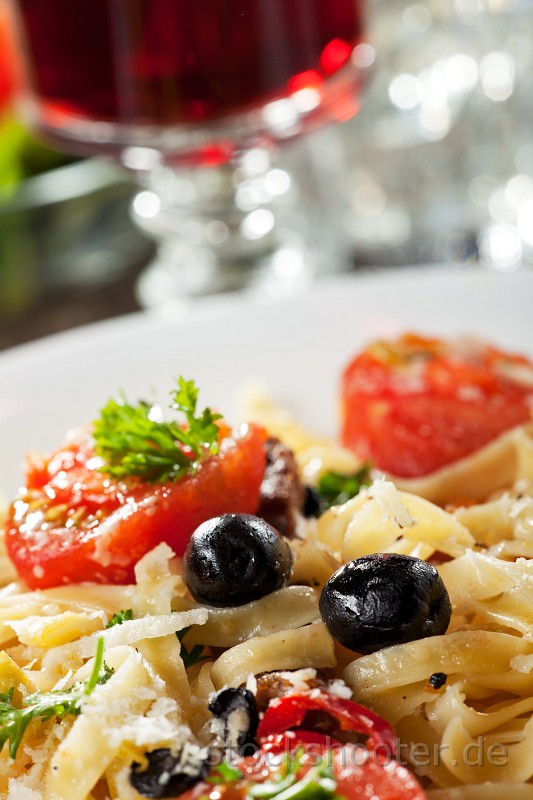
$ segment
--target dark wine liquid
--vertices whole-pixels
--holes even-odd
[[[349,57],[352,47],[362,37],[362,0],[17,0],[28,60],[30,87],[47,110],[82,118],[119,123],[161,125],[204,122],[237,113],[321,80],[338,70]]]

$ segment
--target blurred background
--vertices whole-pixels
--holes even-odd
[[[371,70],[359,113],[347,122],[310,134],[280,147],[278,162],[294,177],[296,208],[322,242],[327,241],[331,258],[323,273],[406,267],[445,269],[448,264],[504,271],[531,268],[533,256],[533,0],[370,0],[368,14]],[[17,88],[16,55],[8,31],[7,0],[0,0],[0,350],[48,333],[140,308],[135,282],[154,251],[154,245],[131,221],[130,208],[135,189],[128,175],[109,160],[65,157],[34,138],[18,118],[13,98]]]

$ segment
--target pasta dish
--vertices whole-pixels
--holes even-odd
[[[467,800],[533,797],[533,366],[527,359],[473,342],[451,344],[409,335],[394,343],[376,343],[346,367],[342,385],[343,427],[340,444],[314,435],[268,398],[251,390],[243,398],[247,423],[234,428],[208,409],[197,411],[197,388],[181,378],[170,406],[182,419],[172,423],[154,406],[111,400],[93,425],[76,431],[55,454],[28,458],[25,487],[4,514],[5,533],[0,560],[0,795],[8,800],[130,800],[187,795],[187,800],[271,800],[358,800]],[[279,757],[258,772],[257,755]],[[340,760],[355,756],[362,759],[350,766]]]

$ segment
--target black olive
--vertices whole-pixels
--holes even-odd
[[[436,672],[431,675],[429,680],[429,684],[433,689],[438,690],[442,688],[447,682],[447,677],[446,673],[440,672]]]
[[[211,727],[216,737],[216,746],[220,747],[242,757],[251,755],[257,751],[258,745],[255,736],[259,721],[258,711],[254,695],[249,690],[242,688],[228,688],[221,691],[210,699],[208,707],[216,719]]]
[[[285,585],[290,575],[292,564],[292,553],[286,540],[271,526],[259,517],[245,514],[225,514],[202,523],[192,535],[184,554],[183,577],[193,597],[200,602],[217,607],[229,607],[238,606],[260,598]]]
[[[323,511],[321,495],[315,488],[309,486],[305,486],[304,504],[302,510],[303,515],[307,518],[314,517],[316,518],[320,516]]]
[[[395,554],[375,554],[362,557],[349,562],[334,573],[324,586],[319,602],[321,616],[333,637],[348,649],[367,654],[384,647],[445,633],[449,624],[451,613],[451,605],[447,590],[436,569],[424,561],[410,556]]]
[[[139,763],[133,762],[130,774],[130,782],[139,794],[149,798],[173,798],[191,788],[199,781],[207,776],[209,768],[207,750],[191,744],[176,753],[167,748],[158,749],[145,753],[149,765],[143,769]]]

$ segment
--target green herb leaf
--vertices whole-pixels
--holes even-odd
[[[281,792],[286,790],[296,782],[296,777],[294,773],[289,773],[282,779],[275,781],[269,781],[253,785],[248,792],[249,797],[254,798],[254,800],[269,800],[275,797]]]
[[[247,798],[251,800],[289,800],[337,800],[336,789],[337,785],[333,771],[330,765],[322,761],[307,771],[301,779],[296,778],[302,764],[303,750],[288,755],[283,769],[276,780],[272,780],[262,783],[252,785],[248,791]]]
[[[331,768],[324,765],[317,765],[309,770],[304,777],[287,788],[283,788],[273,796],[278,800],[334,800],[336,797],[336,781]]]
[[[272,779],[252,786],[248,793],[250,798],[254,800],[269,800],[290,787],[297,781],[297,774],[302,764],[302,759],[306,750],[302,747],[298,747],[293,753],[286,753],[280,765],[280,771],[274,775]]]
[[[325,472],[320,478],[317,486],[317,490],[319,497],[320,513],[322,513],[332,506],[343,504],[358,494],[363,487],[371,485],[372,481],[370,477],[370,465],[364,465],[360,470],[352,474],[346,475],[333,471]]]
[[[240,770],[224,761],[214,769],[212,774],[208,777],[207,782],[215,785],[220,784],[232,783],[237,782],[243,778],[243,774]]]
[[[286,754],[281,764],[278,772],[272,773],[268,781],[249,784],[244,800],[343,800],[336,794],[337,784],[331,764],[327,762],[322,758],[298,780],[298,774],[303,765],[303,759],[305,755],[305,748],[298,748],[295,752]],[[212,771],[207,781],[215,785],[236,783],[244,778],[241,771],[227,762],[223,762]]]
[[[123,624],[123,622],[128,621],[133,619],[133,612],[131,608],[129,609],[121,610],[113,615],[106,625],[106,629],[110,628],[114,626]]]
[[[181,431],[183,437],[179,440],[194,453],[200,459],[206,450],[212,454],[218,453],[218,437],[219,431],[216,421],[222,418],[222,414],[214,414],[209,408],[205,408],[200,415],[196,417],[196,410],[198,394],[198,388],[192,380],[187,381],[181,375],[178,379],[178,389],[171,393],[173,409],[184,414],[187,422],[187,428]]]
[[[17,708],[13,706],[13,696],[15,687],[11,687],[6,693],[0,694],[0,751],[9,740],[9,750],[11,758],[15,758],[26,729],[32,720],[38,718],[42,721],[50,720],[54,715],[60,719],[67,715],[80,715],[83,703],[99,684],[105,683],[114,672],[103,661],[104,639],[99,637],[93,669],[88,679],[73,685],[69,690],[53,690],[49,692],[37,692],[23,699],[23,708]]]
[[[204,654],[204,646],[200,644],[195,644],[190,651],[184,643],[183,640],[186,635],[190,630],[192,626],[188,626],[177,632],[176,635],[181,644],[180,654],[186,669],[188,669],[196,664],[203,662],[201,661],[209,660],[209,656]]]
[[[198,416],[196,410],[198,389],[193,381],[188,381],[181,377],[178,380],[178,389],[171,393],[171,407],[185,415],[185,425],[175,421],[161,421],[153,406],[141,400],[136,406],[129,404],[123,397],[120,401],[110,400],[100,412],[100,416],[94,423],[93,433],[96,445],[96,453],[106,462],[100,470],[118,479],[136,475],[146,482],[164,482],[177,480],[186,474],[195,472],[204,456],[218,453],[218,427],[215,422],[222,417],[206,408]]]

